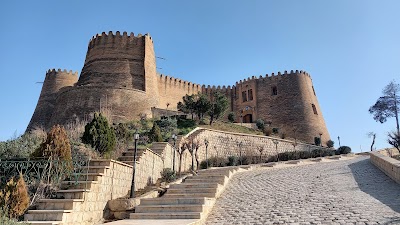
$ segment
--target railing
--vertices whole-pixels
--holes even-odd
[[[0,160],[0,189],[2,189],[11,178],[18,179],[20,175],[22,175],[27,186],[31,201],[31,206],[37,200],[41,198],[57,198],[56,191],[62,188],[68,188],[75,185],[78,185],[78,181],[87,181],[87,175],[90,159],[84,156],[75,155],[72,160],[57,160],[40,158],[40,159],[9,160],[5,161]],[[68,186],[62,185],[62,181],[69,181]]]

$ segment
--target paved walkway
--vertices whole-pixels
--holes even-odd
[[[368,155],[349,160],[325,163],[324,162],[308,165],[275,169],[262,168],[238,174],[231,179],[226,189],[216,203],[206,222],[207,225],[230,224],[360,224],[400,224],[400,186],[394,182],[371,164]]]

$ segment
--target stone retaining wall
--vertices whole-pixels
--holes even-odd
[[[386,174],[388,176],[395,181],[400,184],[400,161],[396,159],[389,157],[391,156],[385,155],[389,152],[386,150],[382,150],[380,151],[375,151],[370,153],[370,160],[372,164],[373,164]],[[399,152],[396,150],[397,151],[392,150],[395,151],[392,153]]]

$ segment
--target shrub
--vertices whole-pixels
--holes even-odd
[[[16,218],[24,214],[29,205],[30,200],[29,197],[26,184],[25,183],[22,174],[20,174],[19,179],[15,182],[13,177],[9,180],[5,186],[1,192],[0,190],[0,208],[4,209],[7,213],[9,218]]]
[[[285,139],[286,137],[286,133],[282,132],[281,134],[280,132],[280,137],[281,139]]]
[[[62,126],[58,125],[54,125],[47,135],[46,141],[41,144],[39,148],[38,147],[32,155],[34,157],[42,157],[54,159],[58,159],[71,160],[71,147],[69,139],[67,134],[65,130]]]
[[[318,137],[314,137],[314,144],[318,146],[321,144],[321,139]]]
[[[329,139],[326,143],[327,147],[332,148],[334,145],[334,141],[330,140]]]
[[[180,129],[187,128],[191,128],[196,127],[196,121],[191,119],[182,118],[178,118],[177,123],[177,127]]]
[[[234,112],[230,112],[228,115],[228,121],[232,123],[235,122],[235,116]]]
[[[155,122],[158,126],[160,129],[161,134],[163,139],[163,141],[167,139],[171,136],[171,134],[177,130],[177,120],[174,118],[163,118],[163,119],[155,121]]]
[[[36,133],[25,133],[25,134],[18,137],[15,137],[11,139],[6,141],[0,142],[0,159],[4,160],[7,159],[27,158],[31,155],[33,151],[39,147],[40,145],[45,139],[46,138],[41,135],[42,134],[38,135]]]
[[[275,134],[279,133],[279,128],[272,128],[272,133]]]
[[[229,166],[234,166],[238,165],[238,157],[234,156],[228,156],[228,161],[226,165]]]
[[[272,133],[272,129],[268,127],[267,126],[264,130],[264,134],[267,136],[270,136]]]
[[[176,178],[176,173],[170,168],[164,168],[161,173],[161,180],[164,182],[169,182],[167,183],[174,181]]]
[[[346,154],[351,153],[351,148],[348,146],[342,146],[338,148],[337,151],[338,154]]]
[[[256,121],[256,125],[259,130],[264,130],[265,126],[265,124],[264,120],[260,119],[257,119]]]
[[[156,124],[158,123],[153,123],[153,126],[149,134],[149,137],[152,142],[162,142],[163,140],[163,138],[161,134],[161,131],[158,125]]]
[[[114,130],[110,127],[106,118],[101,114],[95,113],[92,121],[85,126],[85,131],[82,137],[82,143],[89,144],[99,152],[102,154],[107,154],[111,152],[114,148],[116,143],[116,136]]]

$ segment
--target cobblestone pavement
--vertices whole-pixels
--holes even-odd
[[[230,181],[226,189],[216,203],[206,222],[207,225],[230,224],[334,224],[400,224],[400,186],[394,182],[371,164],[368,155],[354,158],[355,159],[333,162],[324,162],[293,167],[265,169],[261,168],[235,175]]]

